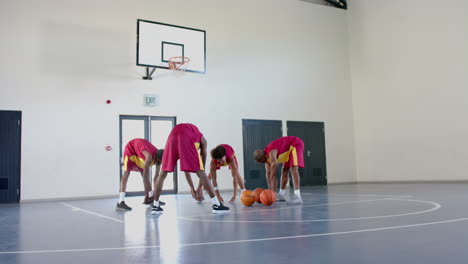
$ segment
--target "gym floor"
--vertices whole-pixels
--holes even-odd
[[[269,207],[259,204],[249,207],[242,205],[239,200],[231,206],[230,214],[216,215],[211,214],[211,203],[208,198],[202,203],[196,203],[189,194],[165,195],[160,199],[166,202],[165,211],[162,215],[152,216],[150,208],[142,204],[142,197],[130,197],[126,202],[135,209],[128,212],[115,210],[116,199],[83,200],[56,202],[14,204],[0,206],[0,263],[162,263],[345,263],[350,264],[377,263],[381,264],[410,263],[465,263],[468,258],[468,184],[429,184],[351,184],[304,188],[301,192],[304,201],[304,205],[288,205],[284,203],[277,203]],[[224,193],[223,196],[227,201],[232,193]]]

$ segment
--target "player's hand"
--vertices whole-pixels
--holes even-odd
[[[197,196],[200,200],[198,201],[203,201],[204,199],[203,190],[201,187],[197,189]]]
[[[224,201],[221,195],[217,195],[218,200],[219,202],[224,203]]]
[[[144,199],[143,204],[147,205],[148,204],[152,204],[154,200],[154,197],[145,196]]]
[[[233,195],[229,202],[230,203],[234,203],[236,199],[236,195]]]
[[[200,201],[206,200],[205,199],[205,197],[203,197],[203,188],[199,188],[197,191],[197,195],[199,199],[200,197]]]
[[[191,192],[192,196],[195,200],[200,201],[199,197],[197,195],[196,191],[193,189],[191,189]]]

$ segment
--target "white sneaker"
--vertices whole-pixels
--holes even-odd
[[[295,194],[294,194],[291,200],[287,201],[287,204],[303,204],[303,201],[301,197]]]
[[[278,202],[282,202],[286,201],[285,196],[283,195],[278,194],[276,202],[277,201]]]

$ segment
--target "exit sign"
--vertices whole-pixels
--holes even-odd
[[[144,106],[151,107],[159,106],[159,99],[158,95],[153,95],[148,94],[144,95]]]

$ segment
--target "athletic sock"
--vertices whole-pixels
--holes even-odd
[[[153,201],[153,206],[158,207],[159,207],[159,201]]]
[[[212,203],[215,205],[219,206],[220,204],[220,203],[217,197],[215,196],[212,198],[211,199]]]
[[[154,194],[153,191],[149,191],[149,196],[150,198],[153,197]]]
[[[294,194],[298,196],[299,197],[301,197],[300,193],[300,189],[298,189],[296,190],[295,188],[294,193]]]
[[[285,191],[287,190],[283,189],[280,189],[279,194],[280,195],[284,196],[285,195]]]
[[[125,192],[120,192],[119,195],[119,203],[123,202],[125,199]]]

